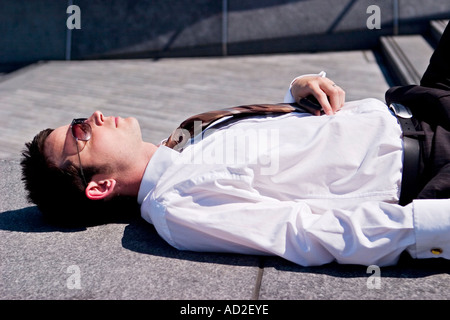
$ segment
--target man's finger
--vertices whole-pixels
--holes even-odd
[[[322,86],[322,90],[325,92],[328,97],[332,111],[334,113],[341,109],[345,101],[345,92],[337,84],[333,83],[330,80],[330,83],[327,83]]]
[[[340,94],[338,89],[333,88],[333,89],[330,90],[329,97],[330,104],[333,111],[333,113],[334,113],[340,109],[341,105],[341,101]]]
[[[314,97],[318,100],[319,103],[322,107],[325,114],[330,115],[334,113],[329,101],[326,93],[320,89],[318,90],[314,90],[313,93]]]

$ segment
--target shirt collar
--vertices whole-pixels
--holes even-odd
[[[138,203],[142,204],[145,199],[150,192],[154,189],[158,181],[162,175],[166,170],[173,162],[175,158],[179,153],[168,147],[162,145],[158,147],[158,148],[151,158],[147,166],[142,179],[139,190],[138,195]]]

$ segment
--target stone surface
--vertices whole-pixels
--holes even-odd
[[[156,141],[166,137],[179,122],[192,113],[235,105],[257,102],[280,102],[291,80],[299,74],[327,71],[329,77],[346,90],[348,100],[372,97],[383,99],[389,81],[385,78],[376,55],[371,50],[314,54],[297,54],[218,58],[52,62],[37,64],[13,74],[6,75],[0,83],[0,260],[0,300],[57,299],[189,299],[213,300],[230,299],[244,300],[347,299],[449,299],[449,264],[441,261],[412,261],[404,257],[399,266],[380,269],[381,289],[370,289],[371,276],[366,267],[330,265],[311,268],[300,267],[276,258],[220,254],[208,254],[177,251],[163,242],[151,226],[139,219],[84,229],[60,229],[45,224],[35,206],[27,202],[20,178],[19,156],[24,142],[30,140],[38,130],[69,123],[72,118],[88,115],[98,108],[108,115],[135,116],[140,120],[145,140]]]

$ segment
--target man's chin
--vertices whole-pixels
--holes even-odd
[[[126,119],[128,119],[133,129],[133,131],[135,131],[138,136],[142,138],[141,128],[139,122],[136,118],[132,117],[130,117]]]
[[[132,127],[136,127],[140,129],[140,126],[138,120],[134,117],[128,117],[124,119],[128,124],[134,126]]]

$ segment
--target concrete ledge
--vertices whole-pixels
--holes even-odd
[[[436,43],[439,41],[446,27],[449,22],[449,20],[435,20],[430,22],[430,27],[432,36]]]
[[[428,43],[421,35],[412,35],[410,36],[391,36],[380,38],[382,51],[386,57],[390,68],[397,79],[399,85],[419,84],[420,80],[428,65],[431,56],[433,52],[433,48]]]

